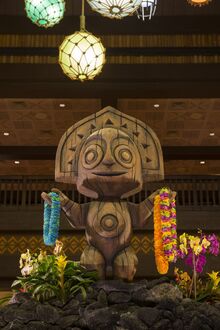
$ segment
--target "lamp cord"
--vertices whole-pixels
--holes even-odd
[[[84,15],[85,9],[85,4],[84,0],[82,0],[82,7],[80,19],[80,29],[81,31],[85,31],[85,13]]]

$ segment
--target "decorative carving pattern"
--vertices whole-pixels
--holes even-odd
[[[30,235],[6,235],[0,235],[0,255],[14,255],[22,253],[29,249],[34,252],[38,250],[39,248],[44,249],[46,248],[43,242],[42,235],[28,236]],[[86,239],[84,235],[78,235],[73,236],[72,235],[61,235],[60,238],[64,245],[64,250],[67,255],[73,255],[80,254],[84,250],[87,245]],[[143,233],[139,235],[134,235],[131,241],[131,245],[137,255],[141,253],[148,254],[153,248],[153,238],[146,237]],[[52,250],[47,247],[50,251]]]

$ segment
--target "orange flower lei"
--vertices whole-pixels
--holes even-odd
[[[154,200],[154,244],[155,258],[157,269],[160,274],[165,274],[168,272],[169,268],[169,263],[167,259],[164,254],[163,243],[162,238],[161,221],[160,202],[160,195],[157,195]]]

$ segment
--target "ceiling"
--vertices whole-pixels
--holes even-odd
[[[33,175],[54,174],[54,161],[51,156],[48,160],[34,159],[27,153],[27,160],[23,157],[19,165],[14,164],[13,154],[7,159],[1,155],[1,147],[21,148],[27,146],[35,148],[56,146],[60,138],[67,128],[77,121],[107,105],[111,105],[126,113],[144,121],[155,130],[163,147],[174,147],[174,154],[178,147],[194,147],[196,151],[204,149],[208,153],[212,147],[219,147],[219,152],[213,153],[208,161],[201,152],[201,159],[190,154],[181,160],[179,155],[176,159],[166,159],[165,166],[166,174],[220,174],[220,23],[220,1],[213,0],[210,5],[198,8],[188,5],[186,0],[159,0],[155,17],[149,22],[139,21],[136,16],[126,18],[120,21],[114,21],[94,13],[86,5],[87,25],[88,30],[100,36],[107,50],[107,62],[100,76],[91,82],[80,83],[71,81],[63,75],[57,62],[58,48],[64,36],[78,30],[81,1],[75,0],[67,0],[67,9],[63,21],[52,29],[43,30],[33,25],[25,16],[22,1],[0,1],[0,175]],[[205,165],[200,165],[200,160],[207,160]],[[4,136],[3,132],[10,132],[10,136]],[[66,108],[60,108],[60,103],[64,103]],[[155,108],[154,104],[159,104],[159,108]],[[18,151],[15,159],[19,159]],[[209,136],[212,131],[215,136]]]

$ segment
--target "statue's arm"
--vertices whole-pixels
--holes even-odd
[[[154,200],[155,196],[159,193],[159,190],[158,190],[153,193],[150,196],[140,203],[139,204],[129,203],[129,207],[132,220],[133,226],[135,229],[145,229],[147,225],[147,221],[151,215],[153,211],[154,204]]]
[[[137,204],[130,203],[129,207],[131,216],[132,217],[133,227],[137,229],[142,229],[146,228],[148,218],[150,217],[153,212],[155,195],[156,196],[160,193],[160,189],[159,189],[154,192],[147,198],[143,201],[141,203]],[[171,198],[175,198],[176,197],[176,193],[175,191],[171,191]]]
[[[61,208],[67,218],[68,221],[73,228],[80,229],[84,229],[85,227],[85,219],[86,219],[83,205],[78,204],[71,200],[63,193],[58,189],[53,187],[52,191],[57,193],[59,195],[61,204]],[[47,193],[43,192],[41,195],[43,199],[49,203],[50,205],[51,201],[51,200]]]

